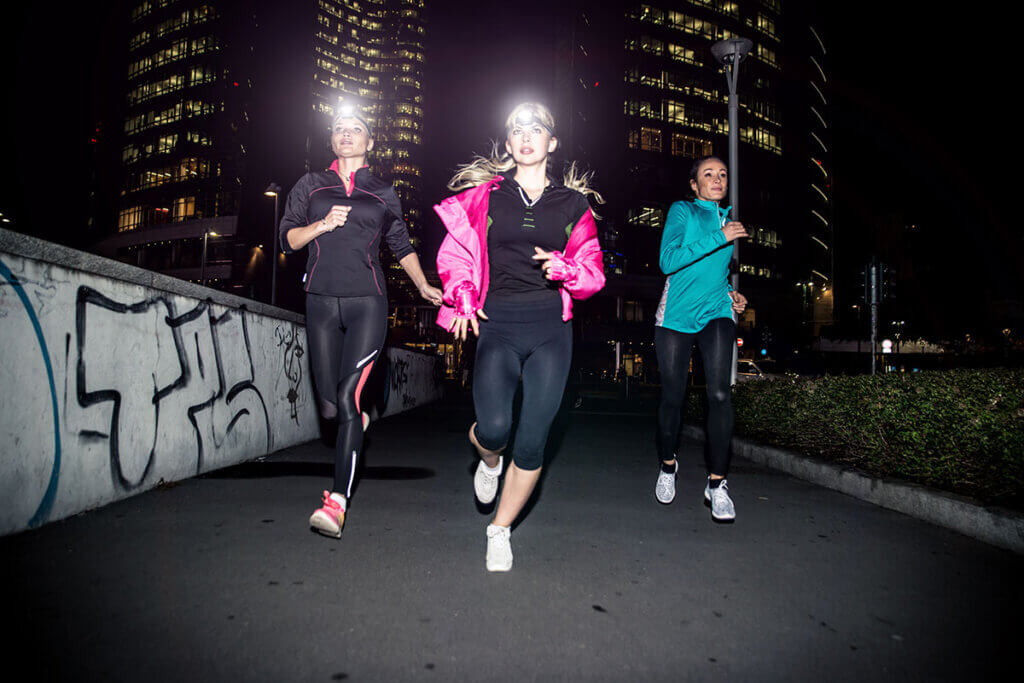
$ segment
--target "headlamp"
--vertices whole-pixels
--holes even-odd
[[[532,111],[528,109],[524,109],[517,114],[516,119],[517,125],[524,126],[528,126],[536,122],[537,120]]]
[[[359,121],[365,126],[368,136],[372,138],[372,130],[370,124],[358,108],[350,104],[340,104],[332,121],[331,129],[333,129],[341,119],[353,118]]]

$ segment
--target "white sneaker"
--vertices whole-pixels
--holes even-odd
[[[710,488],[710,478],[709,482],[705,489],[704,494],[705,500],[710,504],[712,517],[718,521],[731,521],[735,519],[735,510],[733,502],[728,494],[727,486],[727,482],[724,478],[718,487],[714,488]]]
[[[499,456],[499,462],[495,468],[491,468],[487,466],[483,459],[480,459],[474,475],[474,489],[476,497],[482,504],[488,504],[494,501],[498,490],[500,476],[502,471],[503,461],[503,456]]]
[[[493,524],[489,524],[486,531],[488,541],[486,559],[486,567],[488,571],[495,572],[509,571],[512,567],[513,559],[510,543],[510,528],[497,526]]]
[[[676,492],[675,480],[678,469],[678,459],[674,464],[674,470],[671,474],[660,470],[657,480],[655,492],[658,502],[665,504],[673,502]]]

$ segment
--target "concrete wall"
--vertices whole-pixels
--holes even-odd
[[[387,364],[384,369],[384,379],[383,396],[370,396],[373,403],[370,413],[373,418],[389,416],[442,398],[442,383],[443,369],[440,357],[412,351],[406,349],[389,347],[386,351]]]
[[[0,229],[0,515],[0,535],[59,519],[170,482],[250,459],[319,437],[319,423],[309,377],[304,320],[300,315]],[[434,380],[438,358],[389,348],[386,395],[375,412],[385,416],[437,398],[440,385]]]

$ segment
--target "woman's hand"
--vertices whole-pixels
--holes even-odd
[[[747,237],[748,233],[742,223],[737,221],[730,221],[725,224],[722,230],[728,243],[739,238]]]
[[[541,261],[541,265],[544,276],[549,280],[554,281],[571,281],[576,278],[578,266],[571,259],[567,259],[559,252],[549,252],[535,246],[535,253],[531,258]]]
[[[337,228],[341,227],[346,223],[348,215],[352,206],[337,205],[333,205],[327,215],[321,221],[321,234],[331,232]]]
[[[427,301],[436,306],[440,306],[443,302],[443,294],[441,290],[428,284],[425,284],[419,288],[420,295]]]
[[[732,310],[738,315],[743,313],[747,306],[748,300],[740,293],[736,291],[730,291],[729,295],[732,300]]]
[[[479,325],[477,317],[483,320],[488,319],[485,313],[481,310],[477,310],[474,317],[470,318],[460,317],[455,318],[452,325],[448,330],[454,333],[455,338],[464,341],[467,339],[468,331],[471,327],[474,335],[479,336]]]

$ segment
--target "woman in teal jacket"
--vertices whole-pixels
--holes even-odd
[[[668,276],[656,316],[655,344],[662,381],[662,396],[659,409],[657,443],[661,467],[655,490],[657,500],[667,505],[675,498],[676,450],[691,354],[695,342],[700,349],[704,363],[709,405],[706,460],[708,478],[704,494],[716,521],[732,521],[735,517],[734,505],[728,494],[726,481],[733,424],[731,400],[731,368],[735,338],[734,314],[743,313],[747,300],[729,286],[728,275],[734,240],[748,236],[742,224],[728,219],[728,209],[718,206],[727,189],[727,168],[718,157],[706,157],[695,162],[690,174],[690,186],[696,196],[693,202],[676,202],[670,207],[661,243],[660,268]]]

